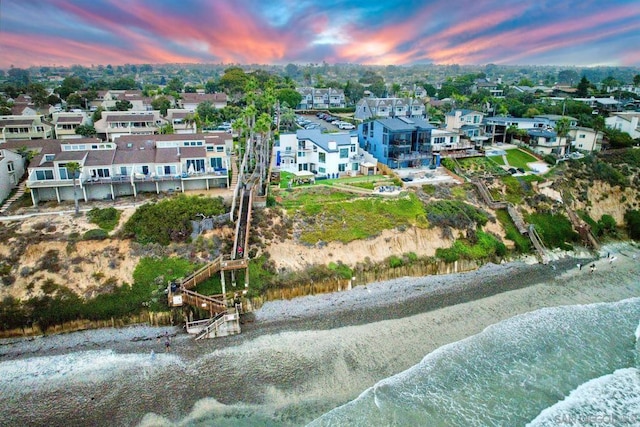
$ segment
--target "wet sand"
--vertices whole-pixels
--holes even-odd
[[[503,265],[489,265],[470,273],[402,279],[359,287],[347,292],[267,303],[261,310],[245,317],[241,335],[197,343],[177,329],[139,327],[122,330],[88,331],[79,340],[72,334],[0,346],[0,362],[16,363],[25,358],[94,350],[110,350],[118,356],[136,354],[146,359],[152,350],[157,354],[157,363],[165,363],[172,368],[153,368],[143,377],[125,370],[116,386],[112,378],[60,383],[49,386],[45,378],[22,392],[23,399],[0,398],[0,424],[12,425],[30,423],[56,425],[133,425],[144,419],[146,425],[168,425],[169,421],[181,420],[189,424],[212,412],[224,414],[239,410],[261,414],[284,425],[304,424],[324,412],[351,399],[380,380],[415,365],[428,353],[446,344],[466,338],[501,320],[543,307],[613,301],[640,296],[640,251],[627,243],[604,248],[618,257],[612,264],[603,258],[584,259],[562,258],[545,265],[516,262]],[[163,343],[156,340],[166,329],[175,334],[170,355],[164,354]],[[595,263],[597,268],[592,274],[588,268],[577,269],[577,262],[588,265]],[[0,392],[11,391],[11,386],[0,379]]]

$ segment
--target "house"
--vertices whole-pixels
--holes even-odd
[[[45,122],[43,116],[39,115],[24,116],[24,115],[11,115],[7,116],[0,116],[0,140],[6,141],[20,139],[24,140],[37,139],[47,139],[52,138],[53,133],[52,126]]]
[[[85,112],[73,113],[64,113],[54,113],[52,116],[52,122],[56,139],[73,139],[82,138],[82,135],[76,134],[77,126],[89,124],[89,120]]]
[[[125,135],[118,137],[115,142],[89,138],[73,140],[53,140],[43,146],[39,154],[34,157],[28,169],[27,187],[31,190],[33,204],[48,200],[67,201],[74,200],[73,182],[66,165],[70,162],[78,162],[81,167],[80,175],[76,180],[76,193],[79,199],[86,201],[90,200],[113,199],[123,196],[135,196],[142,192],[183,192],[189,190],[202,190],[229,186],[230,155],[232,148],[232,140],[229,134],[221,132],[215,134]]]
[[[206,102],[210,102],[214,108],[221,109],[227,106],[228,99],[226,93],[213,93],[209,94],[203,93],[184,93],[180,95],[183,97],[178,102],[178,106],[182,109],[187,110],[191,112],[195,112],[199,104]]]
[[[507,136],[509,128],[515,127],[520,130],[541,129],[547,129],[548,125],[548,120],[540,118],[523,118],[496,116],[486,117],[483,120],[484,132],[491,144],[498,143],[508,143]]]
[[[423,102],[419,99],[407,98],[386,98],[364,97],[357,104],[354,116],[356,120],[364,121],[379,118],[405,117],[413,119],[422,119],[426,120],[426,108]]]
[[[597,132],[593,129],[584,127],[579,127],[575,126],[570,129],[569,134],[570,144],[573,150],[593,152],[601,151],[602,147],[603,137],[603,132]]]
[[[487,138],[483,137],[482,125],[484,114],[473,110],[463,109],[455,109],[445,115],[445,126],[447,130],[461,132],[466,138],[470,139],[476,143],[482,144]]]
[[[98,98],[90,103],[92,107],[101,107],[105,110],[109,110],[115,108],[117,102],[125,100],[130,102],[131,106],[128,111],[146,111],[147,107],[141,90],[109,90],[105,91],[98,91]]]
[[[411,119],[403,117],[379,119],[358,125],[358,140],[361,148],[372,155],[380,162],[392,168],[420,167],[435,164],[441,155],[460,156],[473,148],[467,139],[461,139],[459,132],[436,128],[422,119]]]
[[[193,134],[197,132],[196,123],[194,117],[194,113],[188,110],[184,109],[168,109],[167,114],[165,118],[173,127],[174,133],[179,134]]]
[[[546,129],[531,129],[526,132],[529,137],[529,141],[527,145],[534,151],[542,155],[552,154],[558,156],[564,156],[567,152],[568,143],[566,137],[559,137],[556,132]]]
[[[313,178],[334,178],[359,174],[375,174],[375,159],[362,153],[358,148],[358,136],[348,133],[323,133],[315,128],[310,130],[300,130],[295,134],[283,134],[275,146],[276,165],[280,170],[296,174],[301,173],[311,173]]]
[[[302,96],[300,103],[294,108],[298,110],[315,110],[320,109],[343,108],[346,106],[346,101],[343,89],[323,88],[301,87],[296,89]]]
[[[640,138],[640,125],[639,127],[640,112],[618,112],[611,115],[604,120],[607,127],[628,133],[634,140]]]
[[[586,104],[595,109],[604,111],[613,112],[620,111],[622,107],[622,104],[612,96],[603,98],[597,98],[592,96],[588,98],[573,98],[574,101],[582,102]]]
[[[157,132],[158,130],[166,121],[160,117],[160,111],[139,112],[127,111],[128,112],[116,111],[103,111],[101,119],[94,123],[95,128],[98,136],[106,141],[113,141],[120,136],[125,135],[151,135]]]
[[[13,150],[5,148],[0,144],[0,204],[6,200],[12,191],[18,184],[25,171],[24,160],[22,156]]]
[[[503,89],[500,88],[498,82],[491,82],[487,79],[476,79],[474,83],[471,87],[471,92],[476,93],[480,90],[485,90],[489,92],[491,97],[500,98],[504,97]]]

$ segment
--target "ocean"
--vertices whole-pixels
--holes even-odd
[[[429,354],[417,365],[401,373],[379,382],[365,391],[356,399],[325,414],[308,425],[315,426],[540,426],[640,425],[640,354],[639,341],[640,298],[633,298],[619,302],[547,308],[514,317],[487,328],[481,333],[443,347]]]
[[[165,353],[161,342],[152,339],[145,344],[146,351],[127,352],[137,345],[130,331],[115,331],[128,337],[123,353],[110,348],[109,338],[97,339],[103,332],[96,331],[34,340],[37,351],[19,348],[21,356],[12,360],[0,358],[0,426],[36,425],[211,426],[565,426],[640,426],[640,297],[640,265],[630,264],[623,269],[603,263],[597,273],[571,271],[550,281],[525,289],[409,317],[323,330],[285,330],[266,333],[259,329],[220,341],[196,342],[186,337],[174,341],[175,352]],[[74,351],[45,355],[52,341],[60,340]],[[512,298],[524,313],[510,318]],[[456,275],[446,278],[467,283],[468,276]],[[575,303],[609,300],[614,302],[583,304]],[[554,307],[537,309],[550,301]]]

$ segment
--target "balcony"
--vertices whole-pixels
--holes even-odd
[[[416,160],[427,159],[431,158],[431,153],[425,152],[411,152],[409,153],[391,153],[390,158],[400,161]]]

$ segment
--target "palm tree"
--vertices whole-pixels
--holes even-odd
[[[76,162],[70,162],[66,164],[67,173],[72,176],[73,182],[73,191],[75,207],[75,215],[79,215],[79,205],[77,197],[76,186],[76,180],[79,176],[79,173],[81,169],[80,163]]]

